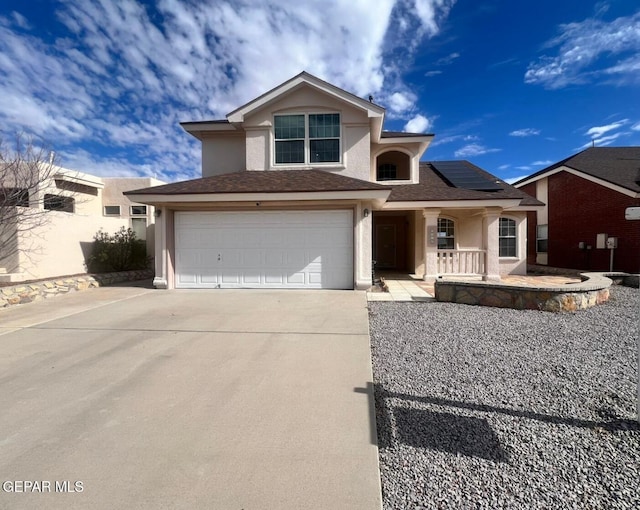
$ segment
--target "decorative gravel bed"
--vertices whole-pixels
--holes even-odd
[[[511,310],[444,303],[373,302],[369,304],[378,433],[384,509],[429,508],[521,508],[640,508],[640,432],[635,416],[638,321],[640,317],[640,290],[613,286],[609,303],[571,314]]]

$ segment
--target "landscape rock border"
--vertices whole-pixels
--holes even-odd
[[[136,281],[151,278],[155,275],[153,269],[80,275],[26,283],[20,283],[12,286],[0,287],[0,308],[23,304],[53,297],[73,291],[80,291],[128,281]]]
[[[437,301],[473,305],[518,309],[530,309],[554,312],[572,312],[585,309],[606,302],[609,298],[609,287],[613,284],[622,284],[627,286],[638,287],[640,276],[623,273],[580,273],[581,282],[554,286],[540,287],[494,282],[435,280],[435,297]]]

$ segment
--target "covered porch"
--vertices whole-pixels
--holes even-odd
[[[389,272],[413,274],[425,281],[431,281],[443,277],[478,277],[490,281],[499,281],[502,275],[513,274],[526,274],[526,212],[490,206],[486,207],[424,207],[413,209],[373,211],[372,249],[376,272]]]

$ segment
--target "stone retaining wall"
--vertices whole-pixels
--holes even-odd
[[[79,291],[127,281],[143,280],[154,276],[154,270],[131,271],[74,276],[28,283],[22,283],[10,286],[0,287],[0,308],[21,304],[28,303],[42,299],[53,297],[73,291]]]
[[[530,309],[554,312],[560,312],[582,310],[607,301],[609,297],[609,287],[614,283],[619,283],[631,286],[638,286],[638,276],[621,273],[583,273],[579,276],[584,280],[579,283],[574,283],[545,288],[488,282],[443,281],[439,280],[435,282],[435,297],[437,301],[474,305],[519,309]]]

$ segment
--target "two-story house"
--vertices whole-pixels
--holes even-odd
[[[202,178],[127,192],[130,200],[156,206],[156,288],[305,288],[364,289],[371,285],[373,267],[416,274],[427,280],[446,274],[480,275],[486,279],[499,279],[502,273],[526,273],[526,212],[543,204],[466,161],[420,162],[434,135],[383,131],[385,109],[304,72],[226,115],[226,119],[183,123],[183,128],[202,142]]]

